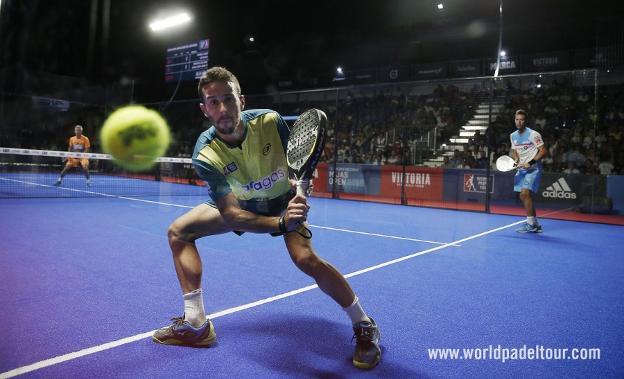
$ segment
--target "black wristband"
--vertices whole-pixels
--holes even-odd
[[[535,164],[537,161],[535,159],[531,159],[528,163],[531,165]]]
[[[285,216],[281,216],[279,219],[278,224],[279,229],[281,233],[287,233],[287,230],[284,217]]]

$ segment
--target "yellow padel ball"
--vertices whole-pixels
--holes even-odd
[[[132,171],[142,171],[151,168],[158,157],[164,155],[170,143],[170,133],[168,125],[164,118],[157,112],[141,106],[125,106],[114,111],[103,124],[100,134],[101,143],[104,151],[112,156],[117,164],[125,169]]]

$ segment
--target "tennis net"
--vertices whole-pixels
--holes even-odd
[[[64,151],[40,150],[0,147],[0,198],[91,197],[148,196],[207,196],[207,190],[204,182],[198,179],[192,167],[190,158],[159,157],[153,168],[146,172],[134,173],[126,171],[114,164],[111,156],[106,154],[68,152]],[[57,181],[68,159],[74,159],[76,166],[68,170],[61,183],[57,185]],[[85,158],[88,162],[89,180],[88,182],[79,162]]]

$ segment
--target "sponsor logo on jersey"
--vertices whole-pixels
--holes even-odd
[[[546,198],[563,199],[576,199],[577,195],[570,187],[563,176],[556,181],[545,189],[542,193],[542,196]]]
[[[242,186],[245,191],[249,191],[256,190],[254,191],[270,190],[274,184],[286,177],[285,171],[280,168],[268,175],[264,177],[257,181],[253,181],[249,183]]]
[[[264,147],[262,153],[262,154],[266,156],[271,150],[271,143],[267,143]]]
[[[238,169],[237,164],[236,166],[235,162],[232,162],[228,164],[223,168],[223,172],[226,176],[235,171]]]

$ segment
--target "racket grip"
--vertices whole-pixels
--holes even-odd
[[[301,179],[297,181],[296,191],[297,195],[305,197],[307,197],[307,192],[310,184],[309,179]]]

